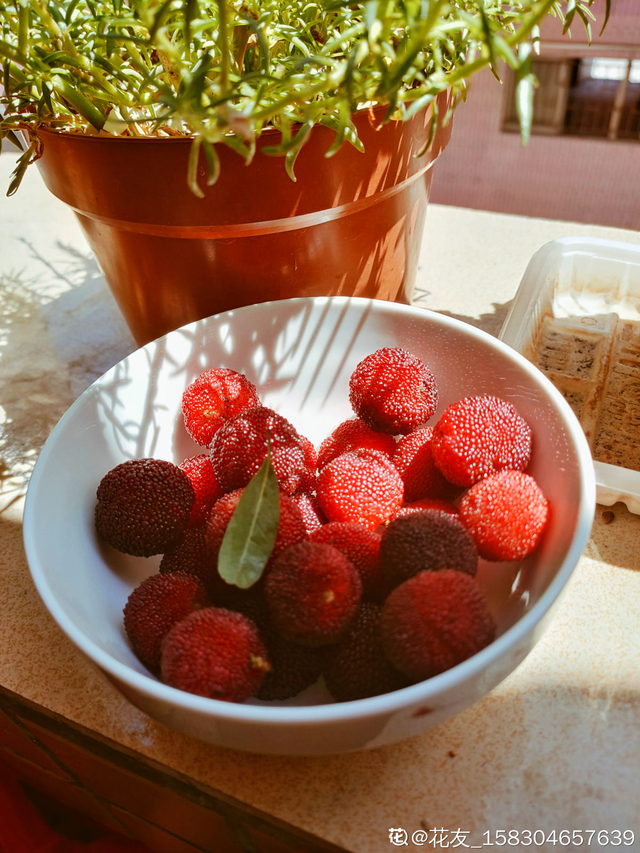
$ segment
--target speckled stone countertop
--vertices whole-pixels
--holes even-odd
[[[486,830],[634,830],[640,850],[640,521],[618,503],[611,516],[598,507],[591,541],[548,631],[525,662],[481,703],[424,735],[375,751],[324,758],[266,757],[235,753],[178,735],[136,710],[64,636],[45,610],[31,582],[22,546],[22,501],[32,466],[51,428],[77,396],[103,372],[135,347],[70,211],[46,192],[34,168],[16,197],[0,201],[0,685],[72,721],[237,800],[354,852],[390,850],[389,828],[462,830],[466,844],[482,844]],[[639,233],[431,206],[421,261],[416,304],[451,314],[497,335],[530,255],[548,240],[569,235],[593,235],[640,243]],[[7,151],[0,159],[0,187],[6,187],[15,156]],[[601,849],[595,838],[590,845],[571,849]]]

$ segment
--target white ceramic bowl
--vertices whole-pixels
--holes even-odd
[[[318,298],[289,300],[246,307],[196,322],[140,349],[110,370],[79,398],[52,432],[35,467],[27,496],[24,524],[25,546],[34,581],[48,609],[69,638],[104,671],[131,702],[165,724],[190,735],[231,748],[285,754],[324,754],[373,747],[413,735],[437,724],[483,697],[520,663],[535,644],[588,539],[595,506],[594,468],[582,430],[564,400],[545,377],[515,351],[474,327],[425,310],[365,299]],[[512,402],[532,427],[534,440],[530,471],[551,501],[551,521],[537,554],[520,564],[481,564],[478,575],[498,624],[498,638],[477,655],[439,676],[393,693],[348,703],[332,703],[320,684],[288,702],[233,704],[194,696],[161,684],[144,669],[129,647],[123,630],[122,609],[132,588],[157,569],[160,557],[148,560],[124,556],[99,543],[93,525],[96,486],[107,471],[127,459],[152,456],[177,462],[200,451],[184,431],[180,409],[182,390],[206,367],[225,366],[246,374],[257,386],[263,403],[281,412],[317,445],[338,423],[351,416],[347,381],[359,360],[382,346],[402,346],[423,359],[436,374],[440,395],[439,411],[468,394],[496,394]]]

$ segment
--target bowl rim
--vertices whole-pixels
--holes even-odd
[[[300,297],[286,300],[257,303],[217,314],[184,326],[134,351],[147,349],[168,338],[220,318],[255,312],[267,313],[283,305],[348,305],[401,315],[414,319],[426,319],[446,327],[454,328],[486,343],[516,364],[545,391],[563,420],[576,449],[580,479],[580,501],[573,540],[554,578],[535,604],[513,625],[481,651],[454,667],[429,679],[389,693],[363,699],[314,705],[239,704],[199,696],[165,685],[150,674],[140,673],[113,657],[88,638],[73,622],[59,604],[47,580],[47,573],[36,552],[37,521],[35,508],[39,482],[46,472],[47,459],[54,451],[58,436],[64,432],[67,422],[106,377],[134,353],[129,354],[92,383],[67,410],[48,437],[37,460],[29,482],[24,509],[23,536],[28,565],[36,588],[46,607],[64,633],[85,655],[110,676],[150,698],[197,713],[236,722],[254,722],[269,726],[339,722],[370,718],[426,703],[442,692],[452,690],[478,677],[531,633],[560,595],[577,565],[588,540],[595,511],[596,495],[595,476],[591,454],[582,429],[566,400],[545,375],[519,353],[497,338],[468,323],[425,308],[359,297]]]

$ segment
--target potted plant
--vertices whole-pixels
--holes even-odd
[[[576,15],[589,27],[591,0],[198,0],[9,0],[0,7],[1,135],[24,146],[8,193],[14,193],[28,164],[37,161],[47,186],[74,209],[136,339],[143,343],[186,322],[239,305],[297,295],[345,294],[409,301],[416,271],[433,163],[449,138],[452,113],[474,72],[503,60],[517,73],[519,107],[525,137],[530,120],[533,85],[530,55],[538,39],[538,23],[549,13],[563,17],[566,30]]]

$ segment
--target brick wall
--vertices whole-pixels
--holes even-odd
[[[517,134],[500,132],[506,86],[497,83],[487,70],[473,77],[467,104],[460,105],[456,114],[451,142],[435,166],[431,200],[438,203],[509,213],[636,229],[640,229],[640,142],[567,137],[532,136],[528,146],[524,149]],[[635,44],[640,58],[640,0],[619,0],[598,50],[596,41],[591,50],[591,55],[622,56],[616,48]],[[545,30],[550,41],[543,48],[542,56],[585,55],[584,40],[577,26],[573,27],[573,40],[558,50],[558,21],[551,21]],[[602,21],[602,12],[595,12]]]

